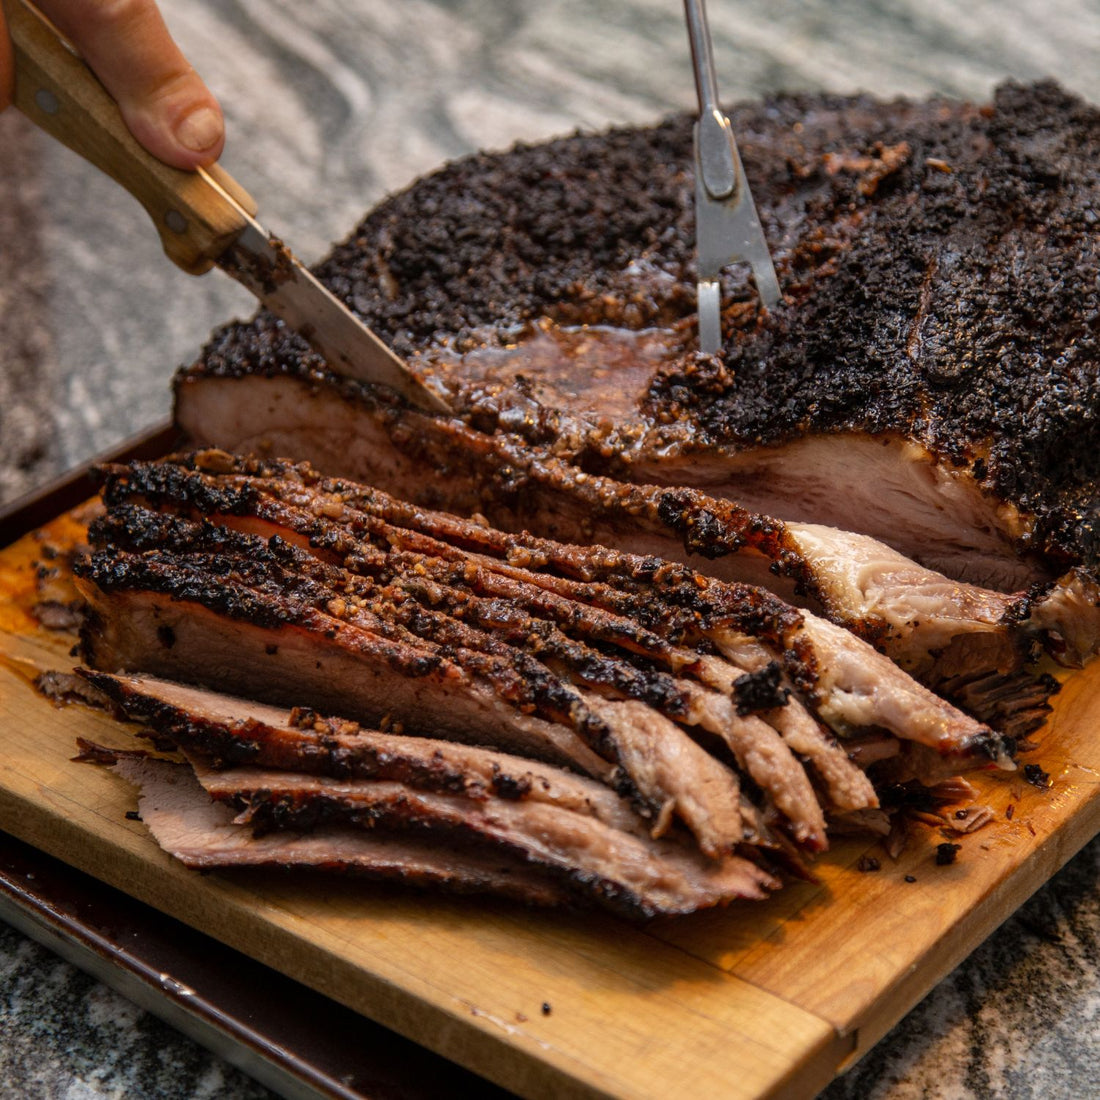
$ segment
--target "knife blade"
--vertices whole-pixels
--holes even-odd
[[[286,247],[255,220],[257,206],[247,191],[219,166],[188,173],[165,164],[146,151],[128,131],[115,101],[57,29],[28,0],[1,0],[13,45],[15,76],[14,105],[35,124],[112,177],[138,199],[152,219],[168,257],[182,269],[197,276],[216,265],[248,289],[323,356],[334,373],[393,389],[413,404],[435,414],[451,411],[441,395],[428,388],[406,363],[337,298]]]
[[[217,266],[255,294],[263,304],[303,337],[338,375],[389,387],[425,411],[444,414],[451,412],[446,402],[414,375],[408,365],[314,276],[279,239],[272,237],[250,216],[245,226],[216,262]]]

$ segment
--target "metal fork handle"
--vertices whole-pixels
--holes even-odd
[[[704,0],[684,0],[696,87],[700,111],[698,130],[698,152],[703,181],[708,193],[715,199],[723,199],[734,196],[739,182],[731,128],[719,105],[713,53],[707,21]]]
[[[719,107],[716,76],[712,48],[707,21],[704,0],[685,0],[685,11],[687,20],[700,113]]]

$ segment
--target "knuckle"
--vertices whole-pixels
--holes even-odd
[[[188,107],[200,100],[208,98],[205,87],[192,68],[181,71],[165,71],[147,90],[147,98],[151,103],[177,107]]]
[[[134,26],[145,18],[153,6],[149,0],[96,0],[86,6],[86,17],[90,23],[101,29],[117,30]]]

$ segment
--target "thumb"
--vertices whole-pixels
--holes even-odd
[[[139,142],[161,160],[185,170],[207,165],[218,159],[224,144],[224,121],[216,99],[179,50],[153,0],[85,0],[79,4],[67,0],[38,0],[38,7],[74,45],[118,103],[126,123]]]

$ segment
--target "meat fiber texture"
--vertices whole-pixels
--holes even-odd
[[[146,751],[118,752],[85,745],[86,754],[116,766],[142,790],[142,817],[162,845],[191,867],[277,866],[337,870],[445,889],[496,893],[540,905],[596,900],[627,916],[682,913],[744,897],[760,897],[776,880],[751,862],[733,855],[710,861],[675,836],[653,839],[638,816],[608,788],[570,772],[484,749],[372,730],[298,709],[288,711],[167,681],[84,671],[84,675],[130,717],[152,724],[159,738],[175,741],[193,765],[195,783],[184,765],[153,762]],[[157,799],[160,817],[145,812],[149,797],[164,793],[164,778],[177,775],[178,800]]]
[[[785,297],[771,315],[760,310],[746,270],[732,268],[723,279],[724,351],[705,357],[695,351],[691,120],[684,115],[651,127],[584,135],[455,161],[378,206],[317,270],[323,279],[450,399],[469,433],[516,439],[525,449],[594,475],[661,486],[688,486],[782,520],[835,526],[874,536],[936,571],[1006,592],[1100,563],[1097,487],[1100,464],[1100,113],[1052,83],[1001,86],[989,105],[796,95],[736,106],[729,111]],[[177,384],[177,418],[200,442],[308,459],[329,472],[367,478],[400,493],[415,480],[394,465],[373,468],[357,441],[370,433],[348,407],[364,400],[398,451],[415,456],[420,432],[395,405],[334,381],[303,343],[268,316],[222,329]],[[459,462],[459,476],[420,470],[417,499],[461,511],[479,488]],[[514,491],[532,476],[520,465]]]
[[[829,821],[888,828],[877,788],[936,779],[972,766],[1013,768],[1013,741],[947,704],[857,637],[756,587],[722,582],[661,559],[501,532],[474,520],[422,509],[368,486],[322,476],[307,466],[209,451],[105,469],[105,514],[90,527],[92,554],[76,568],[88,609],[81,637],[83,651],[92,684],[189,755],[204,790],[239,813],[216,821],[219,841],[204,852],[190,821],[215,820],[195,809],[153,828],[168,848],[194,866],[311,862],[392,877],[392,861],[370,868],[376,846],[355,839],[364,828],[417,839],[416,880],[521,895],[534,877],[530,900],[593,901],[632,915],[671,914],[758,896],[828,843]],[[262,855],[241,854],[246,826],[266,832],[324,830],[322,843],[286,846],[265,840]],[[506,855],[505,877],[480,874],[478,859],[448,874],[445,853],[451,847]],[[424,832],[442,838],[440,860],[430,869],[421,849]]]

